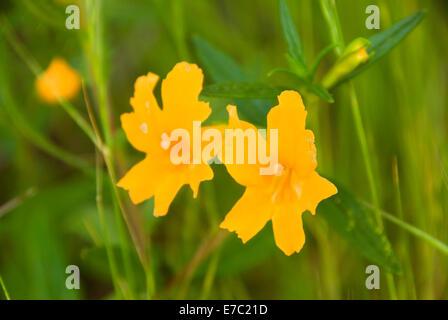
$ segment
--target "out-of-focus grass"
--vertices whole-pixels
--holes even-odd
[[[95,167],[95,151],[92,143],[60,107],[49,107],[38,100],[34,90],[34,76],[3,38],[0,47],[8,68],[0,71],[8,86],[0,88],[0,204],[24,194],[30,188],[35,188],[36,194],[0,217],[0,273],[11,298],[35,299],[40,298],[70,299],[115,297],[95,199],[95,177],[62,162],[32,143],[4,106],[10,98],[28,125],[55,145]],[[382,277],[381,290],[365,289],[365,268],[370,262],[362,258],[319,216],[304,215],[307,242],[301,253],[287,258],[275,247],[270,223],[253,239],[244,246],[234,234],[229,235],[191,274],[191,281],[175,277],[182,275],[198,248],[218,233],[217,225],[242,193],[242,188],[231,179],[222,166],[214,166],[215,180],[201,184],[199,199],[193,200],[189,188],[182,188],[166,217],[157,219],[152,216],[152,199],[139,207],[143,231],[150,237],[150,266],[155,278],[156,298],[271,298],[275,299],[328,298],[389,298],[386,282]],[[354,80],[370,153],[381,208],[423,230],[444,242],[448,243],[448,200],[447,82],[448,26],[445,1],[424,0],[393,1],[377,0],[381,13],[381,27],[385,28],[420,9],[428,8],[427,18],[404,41],[377,64]],[[119,115],[130,110],[129,100],[136,77],[150,71],[164,76],[176,62],[185,59],[200,64],[192,39],[195,34],[233,57],[250,77],[263,80],[270,69],[285,65],[286,46],[282,36],[277,1],[190,1],[174,0],[132,1],[106,0],[102,6],[104,69],[107,99],[112,111],[112,136],[119,176],[143,156],[131,148],[119,126]],[[340,182],[359,198],[369,200],[370,194],[359,144],[355,131],[347,88],[342,86],[333,91],[335,104],[321,102],[308,106],[309,126],[315,132],[318,150],[319,172]],[[81,31],[68,31],[64,26],[65,1],[29,1],[21,0],[0,7],[7,16],[18,39],[43,67],[55,56],[62,56],[83,75],[89,88],[95,84]],[[385,221],[386,232],[403,268],[403,275],[395,278],[399,298],[448,298],[448,260],[442,253]],[[331,41],[317,0],[287,2],[300,34],[309,61]],[[361,36],[369,37],[378,31],[365,29],[365,9],[372,1],[337,0],[345,41]],[[105,219],[121,282],[129,278],[123,258],[123,244],[110,184],[104,179],[103,198]],[[145,297],[145,274],[133,249],[128,260],[135,278],[135,297]],[[65,289],[65,269],[70,263],[80,266],[82,280],[80,292]],[[87,121],[87,113],[80,94],[72,103]],[[329,55],[317,71],[320,78],[335,58]],[[211,105],[218,106],[227,102],[214,99]],[[212,84],[212,76],[206,73],[205,83]],[[87,22],[81,10],[82,24]]]

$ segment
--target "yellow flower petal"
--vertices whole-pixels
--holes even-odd
[[[210,180],[214,177],[213,171],[208,164],[198,164],[194,165],[191,165],[188,171],[187,176],[187,182],[190,186],[193,192],[193,197],[196,198],[198,193],[199,185],[202,181]]]
[[[248,187],[241,198],[237,202],[231,210],[226,216],[224,221],[219,226],[232,232],[235,231],[244,244],[260,231],[271,217],[271,207],[269,203],[269,197],[266,191],[258,188]]]
[[[313,172],[308,179],[304,181],[303,189],[302,193],[301,202],[304,205],[305,209],[310,211],[314,215],[319,202],[337,193],[337,189],[331,182],[324,178],[320,176],[317,172]]]
[[[197,65],[184,62],[180,62],[174,66],[162,83],[162,90],[163,110],[170,115],[170,122],[173,128],[181,128],[190,127],[193,121],[204,121],[210,115],[211,111],[209,103],[198,101],[199,95],[202,90],[203,78],[203,72]]]
[[[211,110],[208,103],[198,101],[199,94],[202,89],[203,73],[196,65],[181,62],[175,66],[162,83],[162,99],[164,103],[163,109],[160,109],[155,98],[153,91],[159,79],[157,75],[149,73],[136,79],[134,95],[130,101],[135,112],[122,115],[122,126],[130,143],[138,150],[147,153],[147,158],[132,168],[117,185],[128,190],[132,201],[136,204],[154,196],[155,200],[154,209],[154,215],[161,216],[166,214],[172,201],[181,187],[185,184],[189,184],[196,198],[200,182],[213,179],[213,172],[207,163],[195,164],[174,164],[170,159],[171,152],[170,148],[176,144],[169,140],[170,134],[175,129],[186,129],[192,138],[193,121],[202,121],[207,118]]]
[[[152,197],[157,189],[159,181],[162,179],[172,170],[169,165],[151,157],[146,157],[145,159],[134,166],[129,171],[117,184],[120,187],[129,191],[130,198],[134,204],[137,204]]]
[[[284,166],[291,168],[295,166],[296,162],[300,155],[296,146],[298,142],[303,140],[303,133],[305,129],[305,122],[307,114],[300,95],[294,91],[283,91],[278,98],[279,100],[279,104],[270,110],[267,117],[267,124],[268,130],[273,129],[278,129],[278,146],[279,162]]]
[[[150,122],[149,116],[142,116],[135,112],[122,114],[120,118],[121,120],[122,126],[128,140],[132,145],[136,149],[143,152],[149,152],[155,145],[160,138],[160,136],[155,138],[154,134],[151,134],[151,127],[154,124]]]
[[[300,208],[297,203],[288,203],[276,208],[276,211],[272,218],[273,229],[276,245],[288,256],[296,252],[300,252],[305,242],[305,236],[302,223],[302,213]]]
[[[223,143],[222,161],[225,165],[227,170],[234,180],[238,183],[245,186],[255,186],[267,184],[271,181],[272,177],[270,176],[260,175],[260,170],[261,166],[258,162],[258,145],[255,149],[257,156],[257,163],[251,164],[248,163],[248,155],[249,151],[247,139],[245,139],[244,150],[240,150],[236,151],[236,143],[234,138],[233,155],[233,163],[229,163],[225,158],[226,148],[230,148]],[[229,115],[229,126],[225,129],[240,129],[244,131],[248,130],[254,130],[256,133],[258,139],[264,139],[258,132],[255,126],[245,121],[239,119],[237,112],[237,107],[230,105],[227,108]],[[245,156],[245,164],[237,164],[235,156],[237,152],[244,152]]]
[[[47,103],[54,104],[58,102],[58,99],[66,99],[68,100],[74,98],[80,90],[81,78],[77,72],[77,71],[70,67],[66,61],[60,58],[54,58],[47,69],[36,79],[36,87],[39,97]]]
[[[176,195],[183,185],[186,183],[185,178],[185,172],[180,172],[175,171],[163,176],[163,179],[158,179],[159,184],[155,193],[154,204],[154,217],[162,216],[166,215],[170,206]]]
[[[159,79],[159,76],[150,72],[146,76],[142,76],[138,77],[135,83],[134,88],[134,96],[130,99],[130,103],[136,113],[143,117],[144,115],[148,115],[149,113],[153,113],[157,116],[161,111],[158,104],[153,92],[156,85]]]
[[[244,242],[251,238],[263,227],[267,220],[272,219],[275,241],[278,247],[287,255],[300,251],[305,243],[305,236],[302,223],[302,213],[308,209],[314,214],[319,202],[337,193],[337,189],[332,183],[318,175],[315,171],[317,165],[313,131],[305,129],[306,112],[300,95],[293,91],[284,91],[279,97],[279,105],[270,110],[267,121],[268,130],[278,129],[278,169],[275,176],[260,176],[257,166],[245,164],[239,165],[230,165],[226,163],[227,170],[236,181],[243,185],[248,186],[243,196],[228,214],[220,227],[237,232]],[[229,127],[248,128],[252,125],[238,119],[236,112],[236,107],[229,106]],[[270,140],[266,143],[270,146]],[[257,191],[263,189],[263,193]]]

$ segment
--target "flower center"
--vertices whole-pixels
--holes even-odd
[[[301,185],[294,182],[293,179],[293,170],[282,165],[278,164],[275,170],[275,176],[272,185],[272,193],[271,202],[274,203],[297,200],[301,196],[302,192]]]

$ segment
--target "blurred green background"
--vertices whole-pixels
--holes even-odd
[[[104,179],[103,201],[106,224],[122,290],[114,289],[96,202],[95,174],[86,173],[52,156],[30,138],[29,131],[37,132],[53,144],[84,160],[95,170],[95,150],[92,143],[60,106],[49,106],[39,100],[35,92],[35,77],[2,33],[0,40],[0,274],[12,299],[80,299],[145,298],[145,275],[117,207],[109,180]],[[286,67],[285,53],[287,49],[282,33],[277,0],[196,0],[100,1],[90,6],[83,1],[1,1],[0,13],[7,18],[17,40],[44,69],[55,55],[66,59],[85,79],[96,111],[98,98],[95,92],[94,68],[101,64],[113,131],[113,153],[118,177],[143,158],[126,140],[119,123],[119,115],[132,109],[129,103],[135,79],[150,71],[164,77],[178,61],[194,62],[204,69],[206,86],[219,81],[200,58],[194,40],[197,36],[233,59],[250,79],[266,81],[268,71],[279,66]],[[231,179],[222,165],[214,165],[215,180],[201,184],[198,199],[193,199],[190,188],[182,187],[165,218],[152,217],[152,199],[137,207],[130,206],[127,194],[119,190],[127,208],[139,218],[148,251],[150,270],[155,282],[153,298],[266,299],[390,299],[391,291],[381,268],[381,290],[366,290],[366,266],[374,264],[342,237],[320,214],[326,207],[319,207],[316,216],[304,213],[306,244],[300,253],[287,257],[275,246],[270,223],[244,246],[234,233],[222,239],[217,227],[244,189]],[[421,24],[382,60],[354,79],[374,172],[381,208],[448,244],[448,115],[447,111],[448,53],[448,5],[444,0],[370,1],[336,0],[346,43],[359,36],[368,38],[379,31],[365,28],[366,5],[377,4],[381,11],[381,30],[425,7],[429,11]],[[335,103],[329,104],[320,100],[309,105],[307,126],[315,132],[318,151],[318,172],[343,186],[359,199],[371,201],[359,140],[356,134],[346,84],[332,91]],[[448,256],[420,239],[385,221],[385,230],[403,272],[394,276],[397,296],[403,299],[448,299]],[[287,1],[309,62],[331,41],[318,0]],[[66,30],[65,25],[65,6],[74,3],[81,7],[81,30]],[[72,264],[79,266],[81,274],[81,290],[68,290],[65,286],[65,267]],[[247,112],[266,112],[277,102],[268,100],[237,102]],[[90,16],[99,18],[102,29],[90,43],[88,38]],[[229,99],[210,99],[216,122]],[[329,54],[316,72],[319,80],[331,66],[336,56]],[[72,103],[84,118],[89,119],[81,92]],[[399,172],[399,184],[394,177],[394,172]],[[100,56],[88,56],[92,52],[101,52]],[[88,10],[98,10],[97,17]]]

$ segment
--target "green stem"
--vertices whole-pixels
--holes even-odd
[[[7,300],[11,300],[10,296],[8,292],[1,276],[0,274],[0,285],[4,293]]]
[[[101,160],[100,156],[96,150],[96,201],[99,218],[102,231],[103,234],[107,257],[110,269],[112,280],[116,294],[120,296],[124,294],[121,290],[117,267],[116,260],[110,241],[108,228],[104,213],[103,200],[102,202],[103,184],[103,178],[101,164]]]
[[[355,88],[351,80],[348,85],[350,104],[355,124],[357,135],[360,143],[362,155],[365,167],[372,201],[374,205],[374,213],[376,218],[378,233],[383,233],[383,226],[382,217],[379,208],[379,198],[378,198],[376,182],[374,178],[373,169],[370,152],[369,152],[365,130],[363,124],[358,100]],[[329,28],[333,43],[344,43],[344,39],[337,10],[336,5],[334,0],[321,0],[321,6]],[[389,294],[392,300],[397,298],[395,282],[392,274],[388,273],[387,272],[386,277],[388,285]],[[336,48],[336,52],[339,57],[343,51],[344,47],[338,46]]]
[[[111,154],[108,148],[104,145],[97,125],[94,116],[87,94],[86,89],[83,82],[83,87],[84,99],[94,133],[99,144],[99,150],[100,150],[107,168],[114,196],[132,239],[141,263],[144,269],[146,278],[148,298],[153,296],[154,290],[154,282],[151,268],[149,266],[149,261],[147,258],[145,247],[145,242],[142,231],[140,229],[140,224],[136,223],[133,216],[128,214],[121,199],[118,189],[116,185],[117,181],[115,171],[112,162]]]
[[[407,231],[411,234],[424,241],[431,245],[433,247],[440,251],[445,255],[448,256],[448,245],[447,245],[434,237],[423,231],[407,223],[387,212],[383,210],[379,209],[382,216],[387,220],[393,223]],[[371,204],[363,201],[363,205],[373,210],[375,207]]]
[[[112,131],[110,119],[110,109],[107,97],[107,85],[104,70],[104,50],[103,23],[101,14],[103,1],[101,0],[86,0],[85,3],[88,16],[88,30],[87,34],[88,38],[88,45],[84,45],[91,69],[93,70],[93,76],[95,83],[97,94],[101,123],[103,131],[105,144],[110,148],[112,144]]]
[[[119,236],[121,250],[121,254],[123,261],[125,271],[128,281],[129,291],[131,296],[131,300],[135,298],[134,292],[135,286],[135,277],[134,270],[131,263],[130,248],[129,241],[120,211],[118,203],[114,196],[113,206],[114,208],[114,214]],[[113,188],[111,185],[111,190],[113,194]]]
[[[374,209],[375,214],[377,223],[378,231],[382,233],[383,227],[382,218],[380,213],[378,209],[379,207],[379,199],[378,199],[376,182],[375,182],[371,160],[371,158],[368,147],[367,142],[365,131],[362,121],[357,95],[354,87],[352,82],[349,82],[348,86],[349,90],[350,103],[355,124],[357,135],[360,143],[362,155],[366,171],[372,201],[376,209]]]
[[[172,15],[173,21],[177,22],[169,24],[173,29],[173,34],[179,58],[182,60],[190,61],[190,55],[187,44],[186,39],[185,29],[184,8],[184,0],[173,0],[172,5]]]
[[[38,77],[42,72],[42,68],[30,54],[26,50],[22,44],[17,40],[12,30],[9,22],[6,16],[2,16],[0,20],[4,35],[17,54],[18,54],[27,65],[35,76]],[[99,147],[98,142],[92,130],[89,126],[85,119],[83,118],[72,104],[66,100],[55,94],[59,103],[62,107],[89,138],[95,145],[95,146]]]
[[[332,41],[335,46],[335,52],[338,56],[342,53],[344,45],[344,39],[340,22],[336,7],[335,0],[320,0],[321,9],[327,22],[327,23]]]

